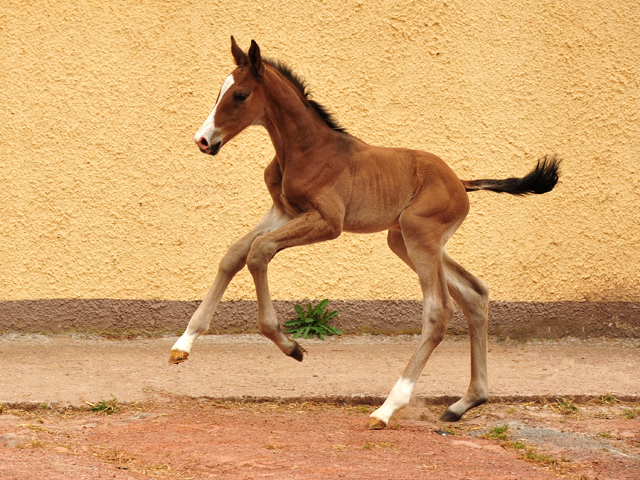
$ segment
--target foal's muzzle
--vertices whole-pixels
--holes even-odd
[[[219,151],[221,147],[222,141],[219,141],[211,145],[209,143],[204,136],[195,141],[201,152],[207,154],[212,155],[216,155]]]
[[[213,145],[206,151],[204,152],[210,155],[215,156],[219,151],[221,147],[221,143],[223,142],[218,142]]]

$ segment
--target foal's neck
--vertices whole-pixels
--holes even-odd
[[[300,159],[304,160],[305,154],[324,140],[333,132],[317,115],[314,110],[310,108],[297,89],[287,80],[271,69],[267,69],[265,76],[265,93],[266,105],[264,118],[262,124],[267,129],[282,169],[284,160],[294,161]]]

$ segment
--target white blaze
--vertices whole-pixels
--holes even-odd
[[[215,138],[220,135],[220,130],[215,127],[215,115],[217,108],[228,89],[234,84],[234,78],[232,73],[226,79],[222,86],[217,102],[212,111],[194,137],[194,140],[197,144],[200,139],[204,137],[209,145],[216,143],[222,140],[222,138]]]

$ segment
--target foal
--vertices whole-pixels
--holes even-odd
[[[232,37],[232,53],[237,67],[225,80],[213,110],[193,139],[204,154],[216,155],[222,146],[250,125],[261,125],[268,130],[276,155],[263,173],[273,204],[262,220],[244,236],[232,244],[222,259],[213,285],[190,321],[186,330],[172,348],[169,363],[179,363],[187,359],[194,341],[207,330],[219,302],[230,281],[246,264],[253,277],[257,293],[259,330],[289,356],[302,362],[304,349],[282,332],[271,301],[267,279],[268,265],[276,253],[286,248],[334,239],[344,232],[369,233],[388,230],[388,245],[395,254],[417,273],[424,299],[422,333],[418,347],[384,404],[371,415],[367,427],[374,429],[384,428],[393,414],[408,403],[415,384],[432,352],[441,341],[454,312],[453,299],[463,311],[469,326],[471,349],[471,381],[467,392],[462,399],[448,407],[441,420],[458,421],[466,411],[486,401],[488,397],[487,364],[487,324],[488,290],[485,284],[457,264],[444,250],[445,244],[461,224],[470,210],[466,191],[487,190],[518,195],[547,193],[557,184],[559,160],[554,156],[544,157],[526,177],[501,180],[461,181],[441,159],[427,152],[371,146],[345,132],[321,106],[309,98],[304,83],[282,64],[261,57],[259,46],[253,41],[247,55],[243,52]]]

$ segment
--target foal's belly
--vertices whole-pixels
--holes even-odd
[[[346,211],[343,227],[343,231],[354,233],[373,233],[399,226],[398,220],[402,210],[398,208],[387,210],[374,204],[367,206],[358,206],[355,208],[350,208]]]

